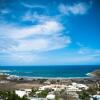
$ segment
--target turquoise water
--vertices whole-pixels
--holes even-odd
[[[100,66],[0,66],[0,73],[14,75],[25,77],[36,77],[51,78],[73,78],[84,77],[88,77],[86,74],[95,70],[100,69]]]

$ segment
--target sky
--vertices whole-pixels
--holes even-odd
[[[22,65],[24,66],[31,65],[29,66],[38,65],[100,65],[100,0],[0,0],[0,65],[3,66],[18,66]]]

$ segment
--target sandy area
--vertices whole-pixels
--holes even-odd
[[[29,88],[27,89],[31,88],[30,89],[33,87],[37,87],[42,86],[40,84],[36,84],[28,83],[19,83],[21,84],[16,84],[13,86],[20,89],[21,88]]]

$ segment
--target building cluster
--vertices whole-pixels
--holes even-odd
[[[28,96],[30,100],[55,100],[56,96],[55,93],[56,91],[60,92],[64,90],[64,92],[65,90],[67,94],[70,94],[77,98],[77,100],[79,100],[78,97],[77,91],[78,92],[79,92],[83,90],[87,90],[89,87],[88,86],[84,84],[80,84],[76,83],[73,82],[72,84],[68,85],[54,84],[50,84],[39,87],[35,93],[35,94],[42,93],[40,92],[44,91],[48,89],[53,90],[49,92],[45,98],[33,97],[35,96],[31,97],[30,98],[29,94],[31,91],[31,89],[16,90],[15,92],[18,96],[23,97],[25,95],[27,95]]]

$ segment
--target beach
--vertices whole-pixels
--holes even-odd
[[[9,90],[13,91],[11,90],[22,89],[28,89],[26,88],[30,89],[34,87],[36,87],[36,88],[44,85],[48,83],[50,84],[54,83],[52,84],[69,84],[73,82],[82,83],[83,85],[83,83],[87,85],[91,85],[91,86],[95,84],[96,82],[100,82],[100,77],[94,77],[93,73],[90,72],[96,71],[95,70],[100,68],[99,66],[93,66],[89,67],[89,68],[85,66],[85,69],[84,66],[66,66],[68,67],[64,66],[49,66],[43,67],[39,66],[34,67],[26,66],[22,66],[20,67],[10,67],[12,68],[5,67],[1,67],[0,70],[0,90]]]
[[[91,86],[95,84],[96,82],[100,82],[100,78],[91,77],[89,78],[26,78],[22,77],[24,78],[20,77],[18,77],[7,75],[9,76],[5,75],[0,75],[0,90],[9,90],[13,91],[11,90],[22,89],[28,89],[26,88],[30,89],[34,87],[36,88],[42,86],[46,84],[71,84],[73,82],[81,83],[84,84],[91,85]]]
[[[89,92],[90,96],[92,92],[90,91],[94,91],[93,93],[97,93],[98,97],[100,94],[99,88],[100,86],[100,77],[90,77],[78,78],[80,77],[74,78],[46,78],[41,77],[43,78],[36,77],[34,78],[26,77],[20,77],[12,75],[0,75],[0,92],[3,93],[8,93],[10,92],[13,96],[13,93],[15,93],[14,95],[19,96],[21,99],[24,98],[25,95],[27,99],[24,100],[67,100],[65,99],[72,100],[79,100],[80,96],[80,94],[86,92],[86,93]],[[52,98],[54,99],[47,99],[49,98],[53,97]],[[89,96],[88,94],[88,98],[92,98]],[[93,99],[95,96],[95,94],[92,96],[94,96]],[[85,95],[83,94],[82,94],[83,96]],[[20,100],[19,98],[18,100]],[[83,100],[85,100],[84,98]]]

